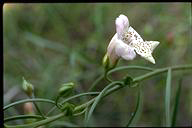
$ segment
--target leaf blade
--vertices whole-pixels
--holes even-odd
[[[170,108],[171,94],[171,79],[172,75],[171,72],[171,68],[169,68],[167,74],[166,86],[165,95],[165,112],[166,126],[170,126],[171,122],[170,117]]]
[[[88,125],[88,123],[94,110],[96,107],[96,106],[102,98],[106,91],[113,86],[119,83],[117,82],[113,82],[111,83],[105,87],[95,99],[95,100],[92,105],[86,117],[85,124],[86,128]]]
[[[141,111],[142,107],[143,100],[142,95],[142,91],[140,87],[139,88],[137,100],[137,104],[134,112],[126,126],[127,127],[129,127],[136,123],[137,118],[138,119],[140,114],[142,110]]]
[[[178,111],[178,107],[180,96],[181,91],[182,77],[179,81],[179,83],[176,94],[174,108],[172,118],[171,127],[175,127],[176,119]]]

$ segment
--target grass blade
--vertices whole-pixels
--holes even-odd
[[[142,110],[141,111],[142,107],[142,101],[143,103],[142,98],[142,92],[140,86],[139,87],[139,88],[137,100],[137,104],[134,112],[129,120],[129,121],[126,126],[126,127],[130,127],[131,125],[135,124],[138,119],[140,114]]]
[[[171,127],[175,127],[176,120],[178,109],[179,100],[181,91],[182,78],[181,80],[180,78],[178,88],[176,94],[175,100],[173,113],[172,120]]]
[[[171,76],[172,78],[171,73],[171,68],[168,69],[166,84],[165,97],[165,112],[166,126],[170,126],[171,125],[170,114],[170,108],[171,94]]]

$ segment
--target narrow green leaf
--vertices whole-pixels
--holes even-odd
[[[172,119],[171,127],[175,127],[176,120],[178,109],[179,100],[181,91],[182,78],[179,80],[179,84],[177,90],[175,99],[174,108],[173,112]]]
[[[96,106],[102,98],[106,91],[113,86],[119,82],[113,82],[111,83],[103,89],[100,93],[95,99],[88,113],[87,117],[85,121],[85,126],[88,126],[88,123],[94,110],[96,107]]]
[[[86,125],[86,122],[88,114],[88,110],[89,110],[87,106],[85,109],[84,121]]]
[[[168,69],[166,84],[165,97],[165,112],[166,126],[170,126],[171,125],[170,114],[170,108],[171,94],[171,76],[172,78],[171,73],[171,68]]]
[[[127,127],[129,127],[135,124],[136,124],[137,120],[138,120],[140,115],[142,111],[142,101],[143,103],[142,99],[143,101],[142,96],[142,91],[140,87],[139,88],[137,100],[137,104],[135,110],[132,114],[130,119],[129,120],[129,121],[126,126]]]

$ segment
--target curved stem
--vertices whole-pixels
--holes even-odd
[[[75,98],[87,95],[96,95],[100,93],[101,92],[88,92],[86,93],[82,93],[68,98],[63,101],[62,101],[61,105],[62,104],[66,102]]]
[[[79,106],[75,107],[74,112],[78,111],[88,106],[94,102],[96,98],[95,96],[94,98],[87,102]],[[121,81],[115,81],[111,83],[111,84],[115,85],[113,84],[118,84],[120,86],[119,84],[123,84],[122,83]],[[105,97],[107,95],[107,91],[109,93],[107,89],[106,93],[101,97]]]
[[[109,85],[105,87],[95,99],[91,107],[89,113],[88,111],[87,119],[85,123],[87,126],[88,124],[88,123],[93,112],[96,106],[102,98],[106,91],[110,88],[116,84],[122,84],[122,82],[116,81],[109,84]]]
[[[104,78],[104,75],[101,75],[101,76],[97,78],[88,90],[88,92],[94,89],[97,84]]]
[[[98,92],[86,92],[88,93],[84,93],[78,94],[74,96],[68,98],[61,102],[63,103],[60,104],[64,104],[64,103],[75,98],[87,95],[96,95],[100,93]],[[53,111],[57,108],[56,107],[55,105],[46,115],[47,116]]]
[[[133,79],[133,83],[136,83],[143,80],[159,74],[162,73],[166,72],[170,67],[166,67],[167,68],[157,69],[151,72],[145,74],[141,76],[137,77]],[[192,65],[182,65],[180,66],[172,66],[171,69],[172,67],[172,71],[182,70],[187,69],[192,69]],[[106,92],[103,97],[104,97],[114,92],[115,91],[119,90],[121,88],[126,86],[115,85],[115,86],[106,91]],[[84,108],[85,107],[93,103],[95,99],[94,97],[93,99],[92,99],[89,101],[81,105],[76,107],[74,111],[77,111]],[[137,85],[133,86],[130,87],[136,87]]]
[[[50,103],[55,105],[55,101],[47,99],[35,98],[37,99],[26,99],[18,101],[15,102],[7,105],[3,107],[3,109],[4,111],[13,106],[24,103],[29,102],[43,102]]]
[[[86,111],[86,107],[84,110],[78,113],[72,115],[77,116],[84,114]]]
[[[47,118],[45,116],[36,103],[33,101],[33,103],[36,109],[40,115],[44,118]],[[36,99],[35,98],[34,92],[30,98],[32,99]]]
[[[61,109],[61,107],[58,102],[61,96],[59,94],[56,98],[55,102],[56,104],[57,105],[53,107],[57,108]]]
[[[131,69],[145,70],[147,71],[151,71],[155,70],[152,68],[140,66],[123,66],[115,68],[111,70],[106,74],[108,75],[114,72],[122,70]]]
[[[114,72],[115,72],[128,69],[135,69],[148,71],[152,71],[155,69],[152,68],[140,66],[120,66],[122,67],[118,67],[109,71],[108,71],[106,75],[108,76]]]
[[[151,77],[157,75],[161,73],[167,72],[170,67],[172,70],[173,71],[179,70],[192,69],[192,65],[182,65],[180,66],[175,66],[163,68],[154,70],[154,71],[147,73],[141,76],[137,77],[133,79],[133,82],[138,82]]]
[[[42,116],[38,115],[19,115],[10,117],[4,119],[4,122],[6,122],[14,120],[23,119],[32,118],[39,119],[43,119]]]
[[[108,71],[106,71],[104,75],[102,75],[96,79],[89,89],[87,90],[89,91],[93,90],[98,83],[104,78],[107,79],[108,83],[109,82],[113,81],[108,78],[110,77],[106,77],[109,75],[114,72],[127,69],[136,69],[140,70],[153,71],[154,69],[153,68],[138,66],[121,66],[123,67],[118,67],[114,69],[112,69]]]
[[[6,125],[6,127],[11,128],[17,128],[36,127],[46,124],[47,124],[60,118],[64,116],[65,114],[66,113],[61,113],[57,115],[43,120],[41,121],[36,122],[31,124],[25,125],[10,126]],[[162,73],[166,72],[170,67],[166,67],[168,68],[157,69],[151,72],[145,74],[141,76],[137,77],[133,79],[133,83],[136,83],[143,80],[159,74]],[[3,108],[3,110],[5,110],[15,105],[27,102],[35,101],[38,102],[46,102],[51,103],[55,105],[55,102],[51,100],[43,99],[28,99],[26,100],[18,101],[8,105]],[[126,86],[120,86],[118,82],[116,81],[115,81],[117,85],[113,85],[115,86],[109,89],[108,89],[102,97],[102,98],[108,95],[114,93],[112,92],[116,91],[121,88]],[[94,102],[96,97],[89,101],[79,106],[75,107],[74,112],[81,110]],[[182,65],[180,66],[175,66],[171,67],[172,71],[188,69],[192,69],[192,65]],[[120,80],[119,82],[121,82]],[[135,85],[134,87],[136,87]]]
[[[108,76],[109,75],[107,75],[110,70],[105,70],[104,77],[110,84],[112,81]]]
[[[55,116],[49,117],[43,120],[29,124],[20,125],[12,126],[7,125],[3,124],[8,128],[36,128],[36,127],[44,125],[50,123],[63,117],[64,115],[65,117],[65,112],[64,112],[62,113],[61,113]]]

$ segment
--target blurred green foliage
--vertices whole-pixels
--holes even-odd
[[[77,84],[76,93],[82,92],[86,92],[96,78],[103,73],[103,68],[101,67],[102,59],[105,54],[108,44],[115,33],[115,18],[121,14],[128,16],[130,24],[141,36],[145,40],[156,40],[161,43],[156,49],[153,54],[157,64],[154,65],[138,56],[134,61],[127,61],[121,60],[117,66],[124,65],[138,65],[147,66],[155,68],[181,64],[187,64],[192,63],[192,53],[191,32],[192,28],[191,3],[97,3],[85,3],[71,4],[67,3],[59,4],[39,4],[4,4],[3,9],[3,36],[4,70],[4,95],[11,88],[15,86],[21,86],[23,76],[34,85],[36,97],[54,99],[58,92],[59,87],[64,83],[69,82],[73,82]],[[135,107],[137,98],[135,89],[131,89],[125,88],[108,97],[101,102],[94,113],[92,123],[95,126],[125,126],[129,118]],[[137,126],[161,126],[165,124],[164,119],[164,102],[166,74],[157,76],[150,80],[141,83],[144,94],[143,100],[143,111]],[[176,86],[180,77],[183,77],[182,89],[178,116],[177,125],[187,126],[191,125],[192,113],[192,81],[191,76],[181,72],[175,72],[172,79],[172,99],[174,98],[176,90]],[[133,70],[116,73],[112,76],[118,80],[128,73],[132,76],[137,76],[144,72]],[[82,118],[77,117],[62,119],[66,121],[69,120],[72,122],[82,124]],[[3,98],[7,103],[18,99],[17,95],[10,100]],[[46,105],[40,104],[45,113],[49,110]],[[101,83],[96,90],[101,90],[105,83]],[[27,98],[24,94],[20,99]],[[22,113],[22,110],[14,110]],[[82,103],[85,99],[80,99]]]

